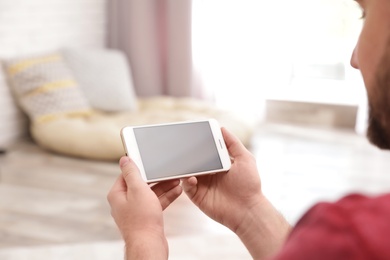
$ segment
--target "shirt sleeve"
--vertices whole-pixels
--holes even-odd
[[[356,194],[351,194],[334,203],[320,203],[311,208],[298,222],[291,233],[282,249],[273,259],[278,260],[287,259],[291,260],[298,259],[314,259],[318,260],[325,259],[339,260],[343,259],[390,259],[390,194],[372,198]]]

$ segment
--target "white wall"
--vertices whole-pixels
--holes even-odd
[[[99,48],[106,46],[106,31],[107,23],[106,12],[107,0],[36,0],[32,1],[14,0],[0,0],[0,60],[23,55],[44,52],[54,50],[66,46]],[[27,132],[27,124],[26,119],[15,105],[5,81],[4,73],[0,69],[0,150],[5,148]]]

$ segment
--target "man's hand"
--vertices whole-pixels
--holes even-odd
[[[261,189],[261,183],[257,167],[255,158],[236,137],[229,133],[226,129],[222,128],[223,135],[230,155],[232,158],[232,165],[230,170],[226,173],[218,173],[214,174],[188,178],[183,180],[183,187],[185,192],[192,201],[207,215],[218,222],[226,226],[238,235],[250,252],[253,257],[259,259],[272,254],[280,247],[289,231],[290,227],[286,221],[269,202],[263,195]]]
[[[138,168],[134,162],[128,157],[123,156],[120,160],[120,166],[122,173],[115,182],[108,195],[107,198],[111,207],[111,213],[126,243],[127,259],[168,259],[168,244],[164,233],[163,216],[162,212],[167,207],[177,198],[179,197],[182,191],[179,180],[175,180],[158,183],[151,187],[143,181]]]

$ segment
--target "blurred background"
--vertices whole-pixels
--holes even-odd
[[[354,106],[362,113],[357,116],[357,129],[360,133],[364,128],[366,101],[364,88],[361,83],[360,74],[350,66],[350,58],[362,24],[361,11],[354,1],[335,1],[331,0],[301,1],[215,1],[193,1],[192,33],[193,53],[195,70],[200,73],[204,87],[213,93],[218,103],[254,114],[262,119],[277,116],[271,111],[267,113],[267,109],[283,109],[283,105],[291,104],[303,109],[307,108],[315,115],[316,105],[325,104],[345,107]],[[283,110],[287,117],[291,117],[290,113],[298,113],[299,108],[288,106],[292,111]],[[294,120],[311,121],[304,114]],[[324,123],[326,119],[325,108],[322,115],[316,114]],[[280,101],[292,101],[284,104]]]
[[[220,106],[227,107],[259,120],[269,117],[279,120],[278,116],[267,113],[267,107],[283,110],[288,101],[302,109],[308,106],[312,114],[316,111],[309,105],[334,105],[324,107],[330,110],[314,116],[333,125],[336,116],[332,114],[332,109],[341,108],[356,114],[355,122],[358,132],[365,132],[366,98],[359,72],[350,67],[349,60],[361,26],[361,12],[354,1],[309,1],[301,0],[297,2],[284,1],[280,2],[247,0],[243,1],[230,0],[226,1],[176,1],[172,0],[152,1],[63,1],[36,1],[29,3],[1,0],[1,57],[6,58],[49,51],[65,47],[102,48],[114,48],[123,51],[129,59],[134,87],[138,96],[170,95],[175,96],[188,96],[213,100]],[[2,122],[16,131],[2,132],[1,142],[6,142],[5,136],[16,135],[19,130],[11,127],[18,122],[9,122],[15,112],[2,106],[2,117],[9,119]],[[294,120],[309,121],[314,119],[307,114]],[[9,95],[1,95],[0,104],[9,102]]]
[[[366,95],[360,72],[350,67],[350,57],[362,26],[361,11],[355,2],[350,0],[298,0],[294,1],[234,0],[0,0],[0,59],[4,68],[0,73],[0,259],[123,259],[123,243],[110,214],[106,194],[119,173],[113,150],[123,153],[119,138],[119,126],[123,123],[131,124],[129,114],[138,116],[136,123],[146,122],[146,117],[160,120],[213,116],[232,127],[257,158],[264,192],[292,225],[310,206],[320,201],[333,201],[350,192],[376,194],[390,189],[390,178],[386,173],[390,166],[390,155],[371,146],[365,138],[367,115]],[[93,74],[92,92],[106,102],[110,94],[116,94],[118,101],[122,96],[113,85],[102,91],[94,88],[94,84],[124,75],[127,88],[138,102],[138,108],[108,110],[96,117],[81,116],[83,127],[98,120],[101,131],[96,138],[93,126],[84,129],[81,140],[60,143],[75,154],[62,152],[53,138],[53,133],[69,138],[78,128],[71,125],[66,128],[49,128],[55,123],[37,124],[23,106],[23,98],[12,87],[8,64],[26,57],[59,51],[64,48],[81,50],[80,56],[91,50],[105,51],[113,49],[125,57],[127,74],[119,72],[118,62],[100,57],[88,65],[80,66],[76,74],[85,75],[84,70],[99,63],[106,65],[103,70],[117,74]],[[228,230],[210,220],[192,205],[184,195],[165,211],[166,231],[171,249],[171,259],[251,259],[240,241]],[[92,153],[100,149],[108,152],[100,157],[75,156],[83,150]],[[107,140],[101,147],[89,145],[98,140]],[[34,63],[24,61],[22,68]]]

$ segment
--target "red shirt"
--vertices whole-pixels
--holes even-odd
[[[276,260],[283,259],[293,260],[296,259],[312,259],[319,260],[323,259],[332,260],[367,259],[371,260],[378,259],[390,259],[390,194],[386,194],[378,197],[370,197],[354,194],[345,197],[335,203],[319,203],[309,210],[298,222],[289,236],[284,246],[274,259]]]

